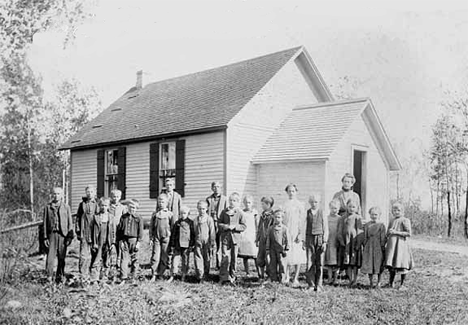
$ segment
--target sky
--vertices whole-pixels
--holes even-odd
[[[326,82],[334,90],[346,77],[352,82],[344,88],[355,97],[370,97],[374,104],[402,161],[429,146],[431,127],[440,112],[440,102],[447,99],[446,91],[465,93],[468,89],[468,1],[421,1],[417,0],[397,1],[300,1],[232,0],[198,1],[91,0],[90,10],[94,14],[75,30],[75,42],[63,49],[63,31],[56,30],[36,35],[29,55],[31,64],[36,72],[42,76],[47,94],[52,94],[53,86],[63,79],[75,78],[85,86],[97,88],[105,108],[136,83],[136,71],[143,69],[144,84],[239,61],[301,45],[307,49]]]

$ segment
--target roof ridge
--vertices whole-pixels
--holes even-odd
[[[293,111],[300,110],[310,109],[326,107],[335,106],[354,103],[365,102],[369,101],[371,99],[368,97],[361,97],[363,98],[349,99],[342,100],[331,102],[323,102],[315,104],[301,105],[294,108],[293,107]]]
[[[304,47],[303,46],[299,46],[283,50],[272,53],[262,55],[252,58],[234,62],[219,66],[213,67],[206,69],[177,76],[148,83],[142,88],[162,82],[173,81],[177,79],[192,76],[199,74],[208,72],[214,70],[231,67],[231,66],[244,63],[251,61],[263,59],[267,57],[278,55],[290,51],[295,53]],[[128,92],[133,91],[132,87],[127,93]]]

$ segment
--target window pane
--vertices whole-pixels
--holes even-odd
[[[165,143],[161,144],[160,153],[160,163],[161,161],[160,168],[161,170],[174,169],[175,169],[175,142],[171,142],[169,143]]]
[[[173,141],[169,146],[169,169],[175,169],[175,144]]]
[[[118,174],[118,150],[108,150],[106,153],[106,173],[107,175],[112,174]]]

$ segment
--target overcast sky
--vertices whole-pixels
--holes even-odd
[[[444,97],[444,91],[466,91],[468,83],[468,1],[266,1],[171,1],[99,0],[92,9],[94,16],[77,29],[75,43],[64,50],[60,30],[37,35],[30,53],[30,60],[35,70],[42,75],[47,91],[61,79],[75,77],[84,85],[96,87],[106,107],[135,83],[137,69],[144,69],[144,83],[152,82],[210,68],[301,45],[307,48],[328,85],[335,85],[346,75],[357,85],[352,92],[358,97],[371,97],[390,136],[401,155],[407,157],[409,153],[428,143],[431,125],[438,115],[440,102]]]

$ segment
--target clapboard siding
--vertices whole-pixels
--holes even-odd
[[[257,165],[257,175],[258,179],[257,192],[257,197],[272,196],[275,200],[275,206],[279,208],[287,198],[285,187],[290,183],[296,184],[298,191],[298,199],[303,202],[307,206],[308,197],[312,194],[320,194],[323,198],[325,185],[325,162],[310,163],[306,162],[303,163],[298,162],[294,163],[274,163]]]
[[[331,156],[328,164],[327,173],[327,178],[326,197],[329,202],[333,196],[333,194],[340,190],[341,184],[341,179],[345,172],[353,172],[352,163],[353,148],[366,151],[367,166],[366,187],[366,195],[362,198],[365,206],[362,206],[367,210],[372,206],[380,206],[383,212],[382,217],[382,221],[387,222],[389,218],[387,214],[389,201],[388,192],[388,172],[383,160],[373,141],[363,120],[361,115],[354,121],[345,135]],[[364,211],[364,217],[368,219],[367,211]]]
[[[190,207],[194,211],[191,213],[196,213],[196,204],[198,200],[204,199],[211,194],[211,182],[216,181],[224,182],[224,131],[186,137],[185,168],[185,197],[183,202]]]
[[[243,195],[256,193],[257,176],[255,166],[250,162],[254,156],[263,145],[267,139],[291,111],[295,107],[302,104],[316,103],[317,101],[294,61],[290,61],[277,74],[238,114],[228,125],[227,134],[227,181],[226,188],[227,192],[238,191]]]
[[[87,150],[72,151],[71,154],[71,199],[70,203],[73,213],[76,213],[79,204],[82,200],[82,197],[85,196],[85,190],[86,186],[91,185],[96,186],[97,170],[97,149],[91,149]]]
[[[197,200],[204,199],[211,194],[211,182],[215,180],[223,181],[224,175],[224,131],[188,136],[181,138],[186,140],[185,164],[185,196],[182,202],[189,206],[195,214]],[[156,206],[156,199],[149,198],[149,154],[150,142],[142,142],[126,146],[126,195],[128,199],[138,199],[140,203],[139,214],[146,219],[149,219]],[[97,150],[72,151],[72,206],[75,212],[81,199],[85,192],[85,187],[89,184],[95,185],[97,172]]]
[[[150,218],[152,213],[155,209],[156,204],[156,200],[150,199],[149,196],[149,147],[151,142],[143,142],[125,146],[127,151],[126,160],[126,199],[136,199],[140,202],[139,212],[142,217],[146,219]]]

